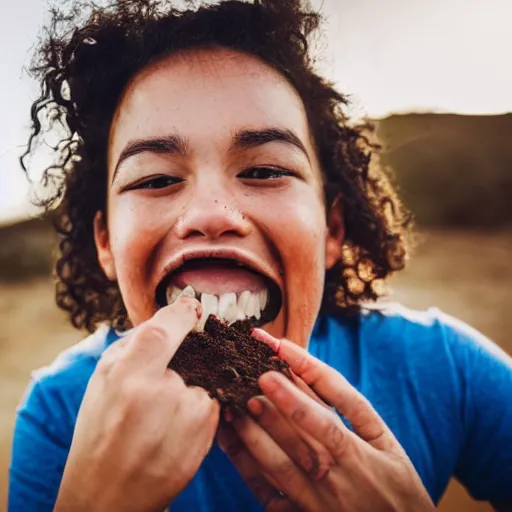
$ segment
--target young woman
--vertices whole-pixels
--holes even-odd
[[[379,297],[384,279],[405,265],[408,217],[372,155],[372,148],[362,131],[351,126],[344,112],[346,98],[314,72],[307,41],[319,24],[319,16],[294,0],[229,1],[181,11],[164,2],[121,0],[105,7],[77,5],[67,17],[56,14],[35,68],[42,80],[42,95],[33,107],[34,137],[40,133],[43,112],[66,127],[69,135],[57,148],[59,163],[46,172],[56,192],[46,204],[61,237],[57,267],[57,305],[69,312],[73,325],[92,334],[35,375],[18,412],[10,477],[9,510],[66,511],[159,511],[171,504],[171,510],[432,511],[454,474],[475,498],[492,502],[498,510],[509,510],[512,500],[512,360],[480,334],[434,309],[420,314],[397,306],[379,310],[363,305]],[[222,314],[222,304],[236,293],[238,311],[259,313],[274,304],[267,321],[255,335],[273,346],[299,377],[297,386],[271,372],[260,379],[262,396],[250,400],[245,418],[225,417],[203,389],[185,387],[183,379],[166,367],[185,336],[206,313]],[[179,295],[186,286],[192,286],[200,300]]]

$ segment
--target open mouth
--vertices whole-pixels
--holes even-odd
[[[258,327],[268,323],[276,318],[282,306],[282,298],[279,286],[267,276],[235,259],[210,257],[191,259],[186,261],[178,268],[162,279],[156,290],[156,300],[158,307],[163,307],[174,302],[182,294],[194,296],[201,302],[203,311],[201,318],[195,330],[202,330],[208,316],[212,314],[229,324],[239,321],[249,320],[253,326]]]

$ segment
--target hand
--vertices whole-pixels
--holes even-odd
[[[188,387],[177,373],[166,367],[186,335],[191,331],[201,314],[201,305],[194,299],[182,297],[170,306],[161,309],[149,320],[109,347],[104,353],[90,381],[79,412],[73,439],[55,509],[58,512],[80,512],[84,510],[127,512],[162,511],[176,496],[192,478],[211,446],[219,420],[219,406],[203,389]]]
[[[226,422],[221,422],[219,427],[217,440],[221,449],[225,452],[235,465],[247,484],[261,504],[265,507],[265,512],[294,512],[301,510],[273,485],[268,481],[259,465],[249,452],[244,443],[230,424],[235,417],[230,413],[225,413]],[[270,429],[272,425],[280,425],[276,433],[282,446],[288,452],[287,446],[297,446],[301,452],[302,459],[306,461],[311,451],[310,446],[305,444],[284,416],[265,398],[260,396],[259,400],[265,400],[269,412],[261,417],[262,425]],[[319,398],[303,380],[292,371],[291,376],[295,384],[310,397],[327,408],[329,407],[324,401]],[[312,437],[306,435],[311,446],[319,446]]]
[[[281,374],[270,372],[261,377],[259,383],[264,395],[250,400],[248,406],[255,419],[248,417],[234,420],[231,424],[237,438],[224,431],[219,443],[224,447],[244,478],[250,477],[250,484],[268,511],[289,510],[322,511],[433,511],[435,508],[405,452],[389,429],[367,400],[336,371],[287,340],[278,340],[257,329],[254,336],[269,344],[291,368],[311,389],[306,393]],[[334,405],[336,412],[312,396],[313,391],[327,403]],[[352,425],[354,432],[346,427],[337,412],[343,415]]]

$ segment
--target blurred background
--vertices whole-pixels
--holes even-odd
[[[316,42],[319,68],[345,92],[353,94],[352,112],[355,117],[375,120],[382,145],[381,160],[393,173],[407,204],[415,214],[420,241],[406,270],[392,281],[393,299],[415,308],[436,306],[476,327],[512,354],[512,268],[509,263],[512,249],[512,78],[508,52],[512,45],[512,2],[505,0],[326,0],[312,3],[321,8],[327,20],[325,35]],[[37,85],[22,71],[30,62],[31,49],[46,18],[47,4],[41,0],[2,1],[0,32],[2,78],[0,89],[0,326],[0,512],[6,501],[7,472],[16,406],[29,380],[31,370],[51,362],[58,353],[84,336],[71,328],[54,304],[51,270],[55,240],[48,222],[34,218],[37,213],[30,205],[27,181],[17,161],[27,137],[30,102],[37,96]],[[443,512],[489,512],[489,505],[473,502],[458,484],[452,483],[440,507]],[[36,180],[43,161],[31,168],[32,178]]]

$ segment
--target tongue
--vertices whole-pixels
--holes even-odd
[[[191,269],[185,269],[176,274],[172,280],[172,284],[183,289],[188,285],[192,286],[196,292],[217,295],[231,292],[240,293],[246,290],[253,292],[257,292],[266,288],[263,279],[254,273],[242,268],[230,267],[219,265],[208,265],[208,266]]]

